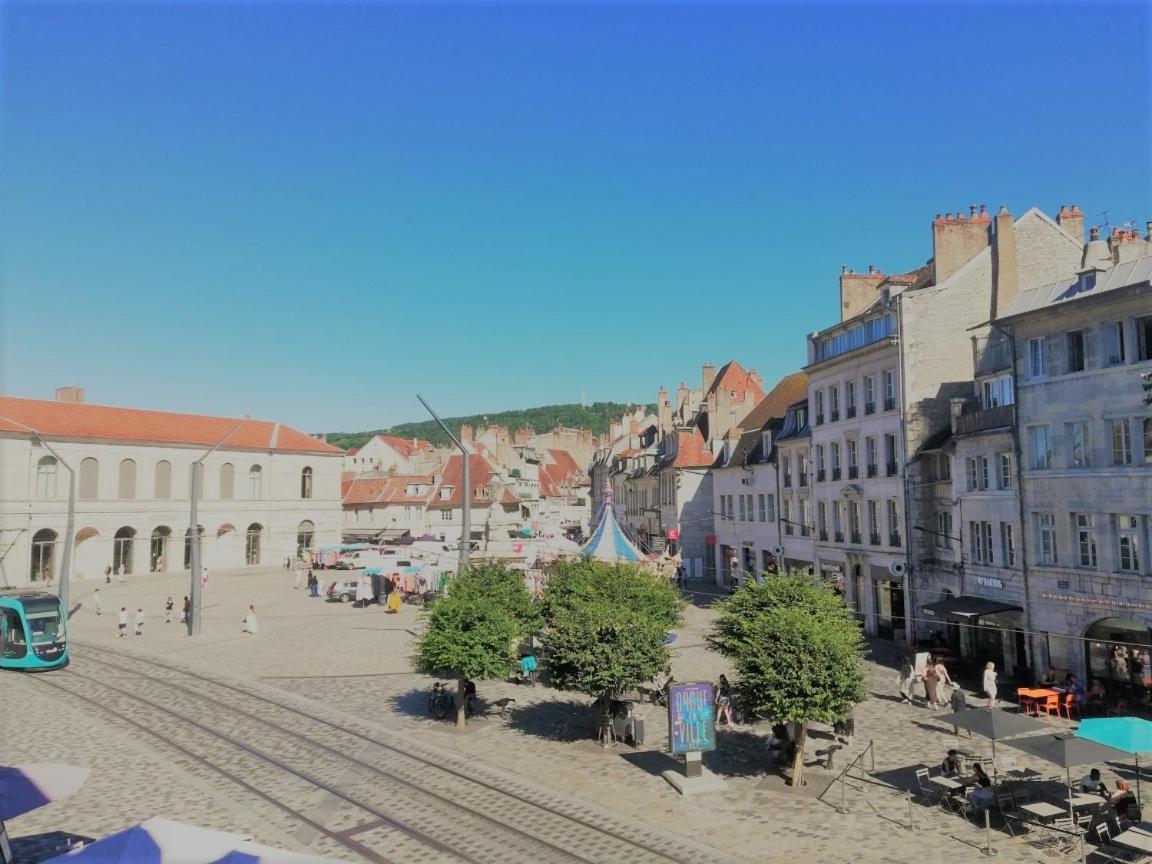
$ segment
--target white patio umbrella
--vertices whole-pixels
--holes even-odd
[[[0,767],[0,821],[11,819],[47,804],[67,798],[80,789],[90,774],[88,767],[51,763],[33,763],[8,767]]]
[[[312,855],[290,852],[273,847],[248,842],[240,844],[236,849],[211,864],[343,864],[335,859],[317,857]]]
[[[250,838],[243,835],[202,828],[158,817],[153,817],[141,823],[49,860],[49,864],[212,864],[238,848]]]

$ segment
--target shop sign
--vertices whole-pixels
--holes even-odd
[[[709,683],[696,683],[674,684],[669,687],[668,702],[671,752],[676,754],[715,750],[714,701],[713,686]]]
[[[977,576],[976,579],[977,584],[981,586],[999,589],[1003,589],[1004,585],[1002,579],[991,577]]]
[[[707,545],[715,545],[717,541],[717,535],[706,535],[705,541]]]
[[[680,531],[677,529],[668,529],[666,533],[666,539],[669,541],[678,541],[680,538]]]
[[[1040,592],[1041,599],[1063,602],[1076,605],[1124,609],[1143,611],[1152,611],[1152,602],[1148,602],[1119,599],[1093,598],[1076,595],[1060,594],[1045,592]]]

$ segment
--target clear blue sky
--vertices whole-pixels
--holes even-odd
[[[1014,211],[1077,202],[1093,222],[1150,219],[1149,4],[805,4],[159,3],[7,1],[0,6],[0,194],[4,392],[44,398],[65,382],[85,386],[92,402],[280,419],[308,430],[351,430],[422,418],[415,390],[448,415],[588,399],[652,400],[659,385],[697,380],[701,362],[737,358],[772,379],[803,365],[805,334],[835,320],[839,265],[907,270],[928,259],[933,214],[982,202]]]

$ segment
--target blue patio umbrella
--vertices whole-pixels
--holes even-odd
[[[1137,799],[1140,803],[1140,754],[1152,754],[1152,721],[1134,717],[1109,717],[1105,718],[1090,718],[1082,721],[1076,732],[1076,736],[1113,747],[1133,756],[1136,764]]]
[[[85,767],[50,763],[37,763],[19,766],[0,767],[0,822],[7,820],[72,795],[83,785],[89,775],[89,769]]]
[[[202,828],[155,817],[142,823],[101,839],[52,859],[56,864],[209,864],[222,858],[238,848],[248,838],[240,835]]]

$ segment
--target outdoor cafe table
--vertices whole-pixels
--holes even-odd
[[[1025,704],[1025,699],[1034,705],[1051,697],[1060,695],[1055,689],[1037,688],[1021,688],[1016,692],[1020,701],[1020,711],[1027,714],[1029,706]]]
[[[1098,795],[1085,794],[1079,793],[1075,793],[1070,796],[1072,804],[1074,808],[1099,805],[1105,803],[1105,799]]]
[[[1110,839],[1112,843],[1139,852],[1152,853],[1152,823],[1141,822]]]
[[[1041,801],[1032,803],[1022,804],[1019,807],[1020,810],[1031,814],[1042,820],[1047,820],[1068,815],[1068,810],[1050,803]]]
[[[951,792],[963,789],[965,784],[955,779],[948,777],[937,776],[929,778],[929,783],[939,787],[946,792]]]

